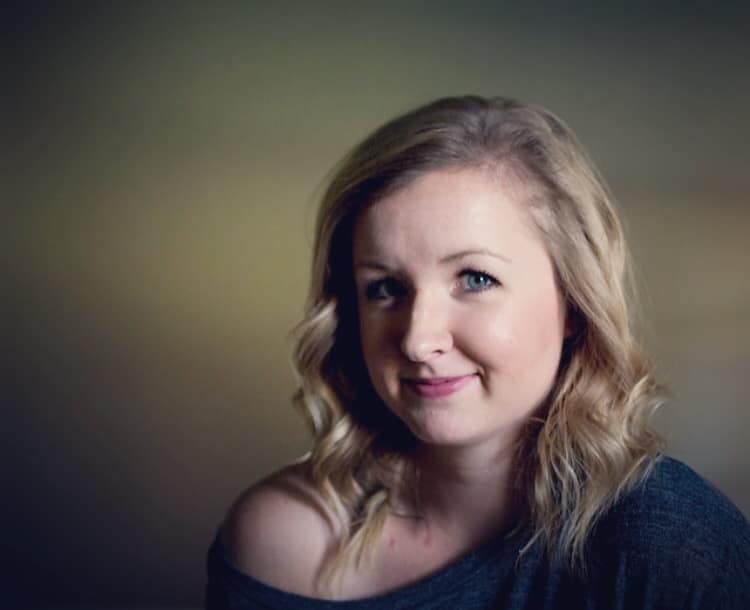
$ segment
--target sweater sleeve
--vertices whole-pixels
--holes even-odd
[[[663,591],[656,598],[667,607],[688,608],[698,610],[713,608],[724,610],[750,609],[750,525],[744,515],[713,485],[682,463],[666,458],[649,488],[645,490],[640,508],[644,511],[649,533],[648,540],[642,541],[650,556],[650,564],[664,566],[653,589]]]
[[[717,610],[747,610],[750,606],[750,527],[747,521],[743,519],[735,528],[731,528],[727,533],[731,542],[728,545],[725,564],[718,568],[717,584],[718,596],[717,602],[713,607]]]

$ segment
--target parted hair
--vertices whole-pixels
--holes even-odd
[[[310,289],[303,319],[294,331],[293,363],[300,383],[293,400],[313,431],[312,449],[305,459],[310,478],[338,520],[339,540],[321,577],[329,585],[344,566],[367,557],[398,498],[411,497],[416,473],[410,456],[416,440],[375,393],[368,377],[360,347],[352,263],[352,231],[358,212],[428,172],[448,168],[508,169],[528,187],[523,202],[546,245],[573,331],[564,343],[557,378],[542,408],[529,421],[517,444],[514,487],[522,518],[517,527],[529,528],[529,546],[538,542],[551,557],[562,558],[574,569],[585,569],[586,540],[601,515],[647,474],[661,447],[661,438],[649,427],[649,418],[663,396],[633,332],[631,262],[611,193],[570,129],[548,110],[507,98],[467,96],[439,99],[396,118],[377,129],[342,159],[328,180],[317,218]]]

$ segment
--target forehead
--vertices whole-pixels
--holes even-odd
[[[521,254],[530,247],[538,248],[541,244],[526,202],[530,189],[510,171],[492,171],[484,169],[447,169],[427,173],[397,191],[365,208],[356,219],[354,230],[354,261],[369,257],[391,255],[410,258],[451,253],[463,249],[498,249]]]

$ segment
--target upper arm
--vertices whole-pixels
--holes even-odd
[[[312,595],[315,590],[315,581],[326,556],[334,541],[335,526],[331,517],[310,484],[297,472],[287,470],[265,479],[242,494],[230,510],[222,528],[222,541],[235,565],[261,582],[282,590],[303,595]]]

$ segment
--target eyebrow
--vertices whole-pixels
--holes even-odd
[[[469,249],[450,254],[440,259],[439,263],[443,264],[455,261],[473,255],[482,255],[497,258],[507,263],[512,263],[511,259],[499,253],[486,249]],[[378,262],[370,260],[366,260],[356,264],[354,269],[364,268],[368,268],[386,271],[391,270],[388,266]]]
[[[512,263],[511,259],[499,253],[486,249],[470,249],[457,252],[449,255],[441,259],[440,262],[443,263],[449,262],[473,255],[483,255],[497,258],[507,263]]]

